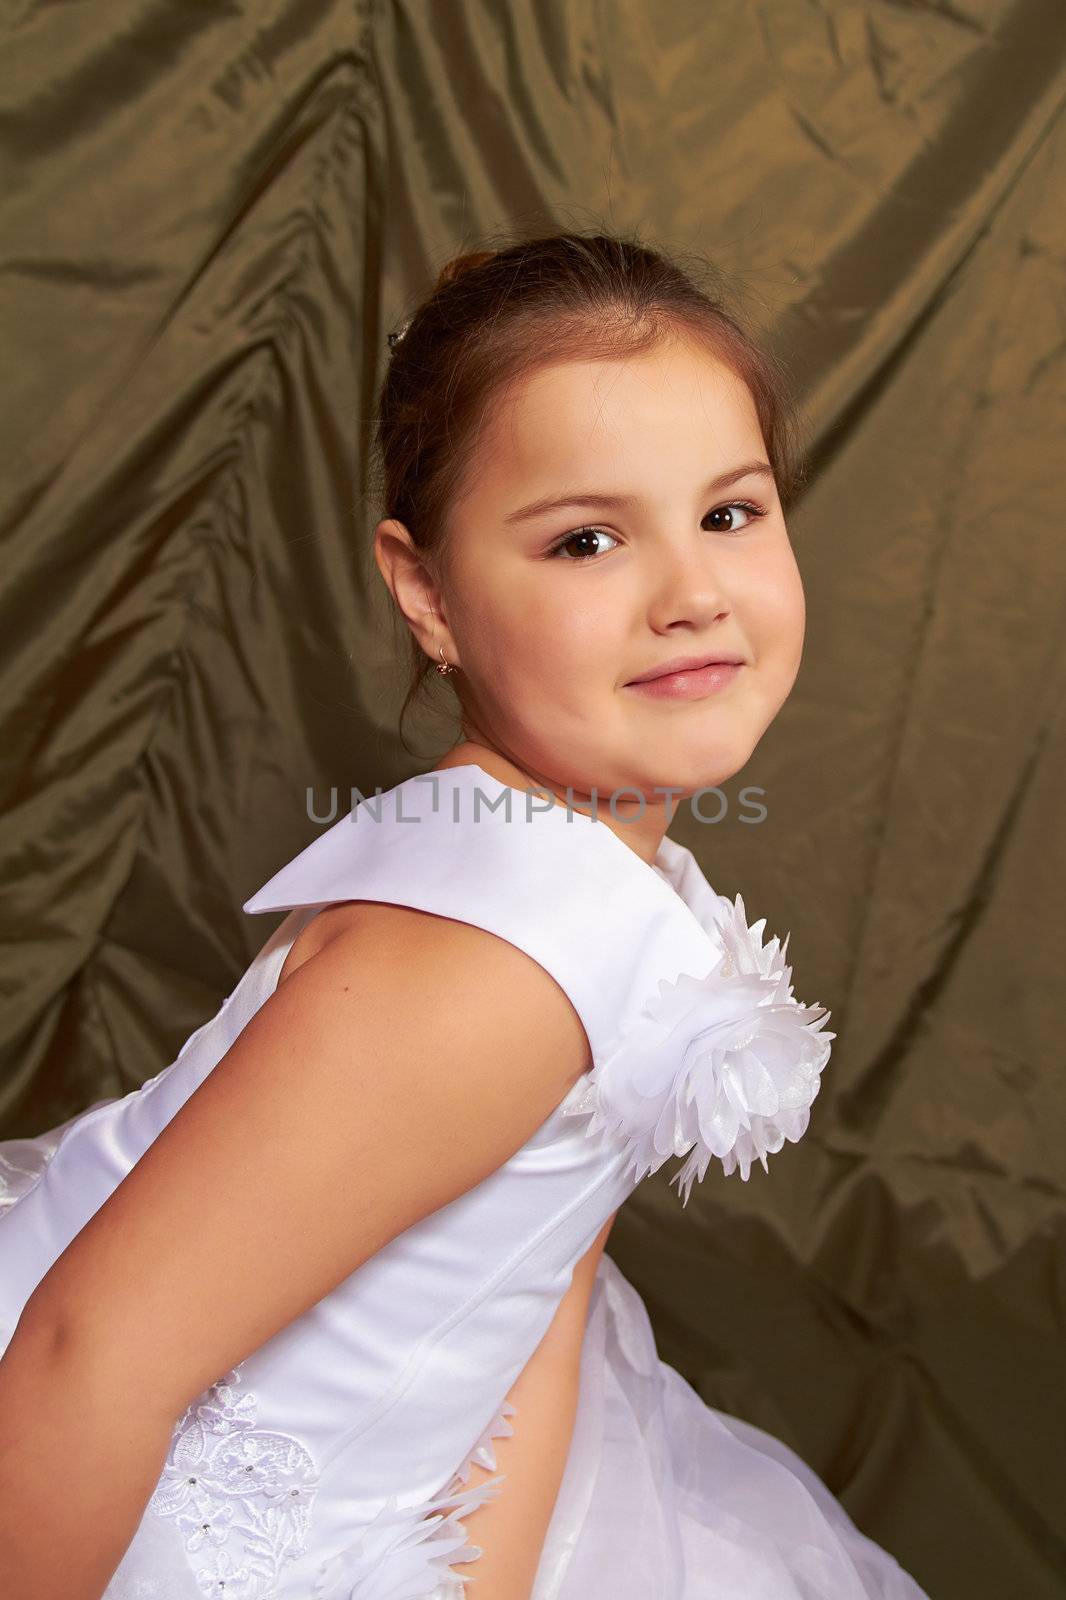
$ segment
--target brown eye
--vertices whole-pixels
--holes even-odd
[[[566,535],[551,548],[550,555],[559,556],[563,550],[579,541],[583,541],[583,547],[567,559],[578,562],[590,560],[605,552],[592,547],[593,541],[614,538],[602,529],[594,527],[588,527],[575,530]]]
[[[734,513],[738,510],[751,520],[766,515],[765,510],[750,502],[734,502],[714,509],[706,514],[704,521],[712,524],[710,531],[738,533],[748,526],[748,522],[743,522],[737,527]],[[714,519],[728,519],[724,524]]]

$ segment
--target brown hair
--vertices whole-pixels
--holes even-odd
[[[754,402],[781,503],[786,508],[806,476],[798,444],[798,415],[784,367],[755,341],[725,304],[722,274],[703,257],[690,257],[692,268],[630,236],[561,232],[462,254],[444,264],[433,288],[390,339],[393,351],[379,399],[375,441],[383,517],[401,520],[432,573],[439,574],[446,553],[449,509],[476,450],[478,433],[494,395],[507,384],[554,360],[611,358],[640,354],[670,336],[687,335],[702,342],[746,384]],[[435,668],[397,609],[411,648],[411,674],[399,724]]]

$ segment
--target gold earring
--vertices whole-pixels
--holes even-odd
[[[443,652],[443,646],[439,646],[439,653],[442,661],[437,666],[436,670],[442,675],[446,675],[457,670],[455,666],[447,662]]]

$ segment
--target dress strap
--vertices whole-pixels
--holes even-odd
[[[386,791],[367,796],[278,872],[242,908],[252,914],[359,899],[400,904],[482,927],[528,953],[562,986],[583,1022],[595,1062],[607,1053],[631,1014],[662,980],[685,972],[705,974],[721,952],[713,938],[665,876],[640,857],[601,820],[500,782],[473,764],[417,775]],[[664,839],[663,863],[676,873],[680,847]]]

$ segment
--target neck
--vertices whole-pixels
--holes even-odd
[[[601,791],[595,796],[544,773],[536,772],[521,766],[495,748],[467,739],[454,746],[436,763],[433,771],[472,763],[503,784],[521,790],[531,789],[552,794],[557,804],[592,815],[611,830],[646,863],[653,866],[670,820],[665,796],[648,799],[643,809],[632,794],[626,793],[611,807],[611,793]]]

